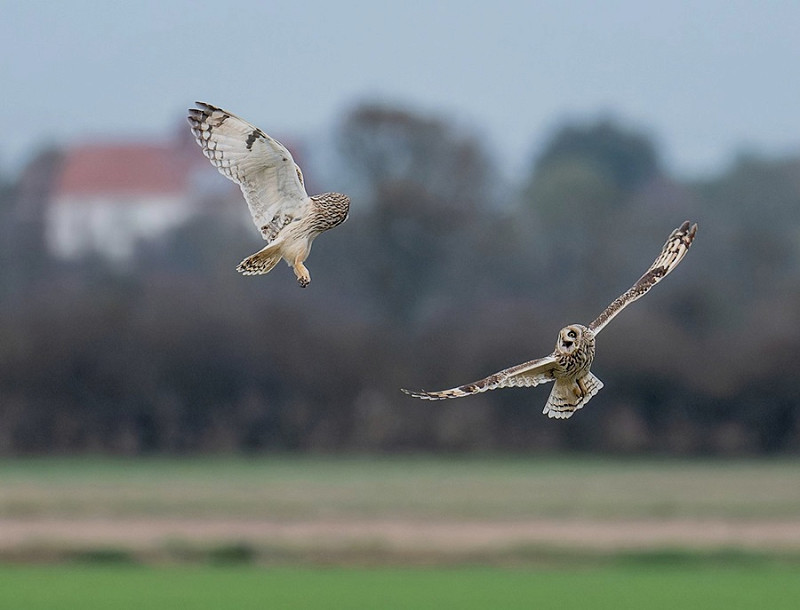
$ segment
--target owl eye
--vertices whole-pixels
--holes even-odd
[[[575,331],[574,330],[570,330],[567,334],[569,338],[575,339],[577,335]]]

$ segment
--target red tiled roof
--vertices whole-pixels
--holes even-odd
[[[185,191],[191,162],[175,146],[138,144],[92,144],[73,148],[66,153],[55,191],[56,195],[120,194],[131,195],[154,194],[175,194]]]

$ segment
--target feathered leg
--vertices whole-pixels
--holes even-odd
[[[575,411],[581,408],[603,387],[603,383],[593,374],[589,372],[574,381],[563,379],[556,379],[553,388],[543,411],[549,418],[568,419]]]
[[[309,271],[303,264],[303,259],[298,256],[294,261],[292,266],[298,282],[303,289],[309,285],[311,280]]]

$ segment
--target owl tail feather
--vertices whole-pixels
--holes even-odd
[[[603,387],[603,383],[593,374],[589,372],[579,379],[573,382],[557,379],[545,406],[542,412],[552,418],[565,419],[571,417],[576,410],[581,408]]]
[[[272,270],[282,257],[280,249],[277,245],[270,245],[243,260],[237,267],[238,271],[245,275],[254,275],[265,274]]]

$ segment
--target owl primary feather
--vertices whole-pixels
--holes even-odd
[[[505,369],[478,381],[447,390],[433,392],[401,390],[414,397],[427,400],[438,400],[465,396],[499,388],[512,387],[529,387],[552,381],[554,385],[543,410],[551,418],[565,419],[584,406],[604,385],[590,370],[595,354],[595,340],[598,333],[625,307],[641,297],[666,276],[680,263],[694,240],[698,225],[686,221],[671,233],[660,254],[641,278],[629,289],[612,302],[588,327],[580,324],[572,324],[561,329],[553,352],[548,356]]]
[[[301,287],[307,287],[312,279],[304,263],[310,252],[313,240],[321,233],[337,226],[348,218],[350,198],[340,193],[327,193],[311,196],[307,195],[301,170],[286,147],[260,129],[227,111],[203,102],[196,102],[197,108],[189,109],[188,120],[196,140],[205,155],[222,174],[240,186],[254,222],[267,244],[263,249],[243,260],[236,269],[246,275],[267,274],[282,258],[292,267]]]

